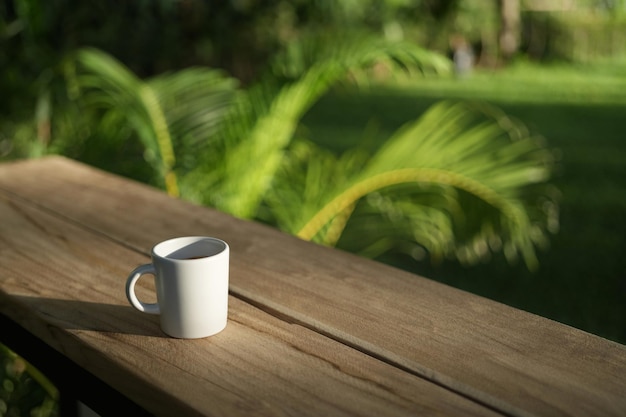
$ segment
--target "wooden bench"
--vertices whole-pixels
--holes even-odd
[[[626,416],[626,347],[582,331],[350,254],[302,241],[261,224],[240,220],[216,211],[174,199],[157,190],[60,157],[0,164],[0,312],[2,341],[42,368],[60,387],[62,394],[79,398],[99,413],[119,415],[119,407],[156,415],[312,416],[331,415],[397,416],[403,415]],[[149,249],[160,240],[183,235],[208,235],[223,239],[231,245],[229,325],[221,334],[201,340],[179,340],[166,337],[160,330],[157,317],[139,313],[128,305],[123,289],[128,272],[138,265],[149,261]],[[147,301],[156,299],[149,278],[143,278],[140,296]]]

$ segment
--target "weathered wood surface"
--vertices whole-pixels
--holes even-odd
[[[509,415],[624,415],[626,411],[626,347],[552,321],[530,314],[373,262],[298,240],[256,223],[244,222],[218,212],[173,199],[154,189],[109,175],[62,158],[47,158],[43,160],[0,165],[0,188],[11,196],[9,208],[22,198],[27,206],[37,204],[40,208],[92,232],[83,244],[71,241],[81,251],[97,235],[114,248],[135,254],[120,256],[114,271],[102,270],[109,279],[119,279],[119,294],[103,303],[125,305],[121,289],[126,271],[142,262],[154,243],[169,237],[190,234],[212,235],[226,240],[231,246],[231,293],[234,298],[233,305],[264,317],[250,320],[249,328],[260,321],[273,323],[278,328],[286,322],[313,337],[324,335],[333,340],[329,347],[331,352],[338,345],[349,352],[360,351],[403,373],[427,380]],[[90,291],[82,291],[77,279],[74,303]],[[137,340],[136,334],[123,334],[125,344]],[[84,264],[97,264],[97,256],[92,253]],[[102,338],[103,332],[95,330],[93,337]],[[32,307],[46,304],[33,299]],[[158,343],[176,343],[158,337]],[[231,308],[231,316],[236,319],[238,312]],[[101,287],[116,287],[110,281]],[[112,326],[107,334],[117,334]],[[134,318],[141,324],[146,317]]]
[[[361,415],[386,416],[432,414],[437,415],[497,415],[488,409],[447,390],[316,333],[306,328],[272,316],[234,297],[230,299],[229,322],[227,329],[214,337],[198,340],[179,340],[166,337],[160,331],[157,317],[138,313],[125,302],[124,282],[131,266],[149,261],[146,256],[23,201],[15,201],[0,192],[0,312],[8,316],[69,358],[153,413],[168,416],[189,415],[244,416],[257,415],[278,416]],[[150,297],[149,288],[143,288],[142,298]]]

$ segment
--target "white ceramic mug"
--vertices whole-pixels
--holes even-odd
[[[229,247],[226,242],[212,237],[191,236],[171,239],[155,245],[152,251],[152,263],[140,266],[131,272],[126,282],[126,294],[131,305],[140,311],[151,314],[160,314],[161,329],[168,335],[178,338],[200,338],[213,335],[224,329],[227,323],[229,268]],[[135,284],[143,274],[154,274],[157,294],[157,302],[153,304],[141,302],[135,294]]]

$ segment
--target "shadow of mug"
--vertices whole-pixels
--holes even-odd
[[[84,301],[25,296],[13,296],[12,299],[41,314],[44,319],[61,328],[69,330],[87,330],[110,333],[117,333],[156,337],[169,337],[160,330],[159,317],[142,314],[129,305],[121,305],[107,304]]]

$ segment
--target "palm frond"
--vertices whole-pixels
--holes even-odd
[[[499,239],[506,255],[512,259],[519,253],[530,268],[536,267],[535,247],[545,239],[545,233],[555,221],[555,210],[546,210],[546,201],[553,201],[554,197],[544,186],[551,173],[552,155],[537,138],[527,135],[520,125],[492,109],[443,102],[434,106],[419,119],[400,130],[366,163],[359,168],[346,171],[342,180],[331,182],[330,173],[336,176],[339,171],[331,168],[332,161],[318,155],[317,160],[326,160],[326,172],[317,179],[327,187],[317,190],[317,195],[300,201],[309,207],[299,209],[301,215],[282,222],[298,236],[328,244],[337,243],[328,238],[327,230],[334,220],[354,211],[347,225],[349,231],[362,230],[348,225],[358,224],[358,215],[371,220],[375,212],[379,219],[379,232],[362,235],[389,242],[389,236],[398,236],[397,240],[410,239],[424,247],[435,257],[453,256],[469,262],[487,254],[484,248],[495,248],[493,242]],[[373,204],[371,199],[363,199],[369,195],[382,195],[386,205]],[[434,186],[442,198],[432,200]],[[305,172],[309,171],[308,163],[296,167]],[[284,174],[292,179],[298,176],[292,172]],[[300,191],[312,189],[304,185],[300,185]],[[363,236],[356,237],[365,245]],[[394,229],[386,234],[385,227]]]
[[[84,101],[86,105],[102,108],[107,112],[119,113],[126,119],[144,145],[149,161],[161,177],[168,192],[172,195],[179,195],[177,172],[195,166],[195,161],[179,160],[178,155],[183,155],[188,159],[197,154],[198,148],[209,143],[214,135],[224,114],[229,110],[235,95],[236,82],[219,71],[205,68],[192,68],[165,74],[146,80],[141,80],[121,63],[106,53],[93,49],[83,49],[76,55],[81,71],[78,78]]]
[[[381,60],[386,59],[404,67],[416,66],[440,71],[447,68],[445,60],[412,44],[391,42],[370,36],[343,36],[330,41],[324,38],[312,37],[291,44],[288,53],[278,57],[273,65],[275,73],[264,85],[254,91],[262,94],[251,94],[240,108],[248,114],[238,115],[230,119],[235,123],[243,119],[250,119],[250,113],[256,117],[254,122],[246,132],[239,127],[230,127],[228,132],[245,136],[229,141],[234,144],[225,155],[225,170],[227,174],[217,190],[212,190],[212,204],[223,210],[241,217],[254,217],[265,194],[282,160],[284,150],[292,139],[300,119],[313,104],[336,83],[345,78],[350,71],[369,66]]]
[[[332,62],[345,69],[356,71],[369,68],[373,65],[383,63],[395,68],[407,71],[416,70],[422,72],[442,73],[450,71],[450,62],[442,56],[422,48],[412,42],[404,41],[390,41],[378,36],[358,31],[343,31],[339,32],[329,31],[309,36],[305,36],[298,40],[289,44],[284,51],[276,56],[271,65],[273,75],[287,79],[296,79],[301,77],[310,69],[325,62]]]

